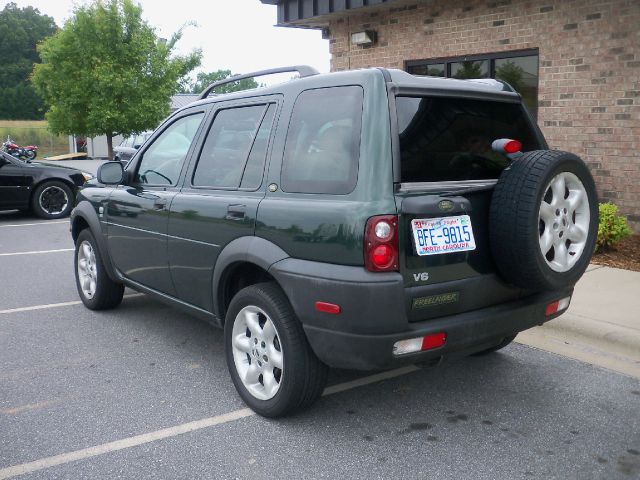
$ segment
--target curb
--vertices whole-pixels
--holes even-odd
[[[640,361],[640,330],[605,322],[574,314],[569,311],[562,316],[548,322],[537,328],[553,336],[567,337],[581,340],[585,343],[597,346],[606,351],[610,350],[623,352],[625,355]]]

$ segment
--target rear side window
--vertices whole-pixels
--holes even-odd
[[[541,148],[536,135],[520,104],[468,99],[437,97],[399,97],[396,99],[401,153],[401,182],[427,182],[496,179],[509,163],[508,158],[491,150],[493,140],[503,138],[515,139],[521,141],[523,152]]]
[[[221,188],[239,188],[245,167],[251,177],[249,187],[257,187],[261,179],[265,153],[265,149],[258,153],[258,158],[251,161],[251,169],[247,164],[255,139],[258,144],[254,148],[260,150],[263,143],[262,136],[268,140],[273,113],[269,119],[264,118],[267,105],[262,104],[244,107],[231,108],[218,112],[209,131],[200,156],[193,178],[193,186]],[[265,123],[267,130],[263,131],[259,130],[260,123]],[[256,133],[261,133],[261,138],[256,140]]]
[[[305,91],[296,99],[287,135],[284,155],[282,177],[282,189],[287,192],[310,193],[343,194],[350,193],[355,187],[357,178],[360,143],[363,96],[363,88],[356,86],[346,86]]]

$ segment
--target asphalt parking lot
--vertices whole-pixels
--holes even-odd
[[[515,344],[494,355],[455,360],[436,368],[413,367],[375,375],[333,371],[326,395],[310,410],[284,420],[268,420],[252,414],[239,399],[226,370],[221,331],[130,290],[118,310],[92,313],[80,304],[73,278],[73,248],[67,220],[46,222],[9,211],[0,216],[0,479],[22,475],[26,478],[252,478],[465,478],[482,479],[555,478],[640,479],[640,384],[639,380],[540,350]]]

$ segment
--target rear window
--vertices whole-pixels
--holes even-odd
[[[491,150],[491,143],[496,139],[507,138],[520,140],[524,152],[541,148],[536,135],[520,104],[468,99],[437,97],[399,97],[396,99],[401,153],[401,182],[427,182],[496,179],[509,163],[509,158]]]

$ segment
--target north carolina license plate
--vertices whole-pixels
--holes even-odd
[[[474,250],[476,247],[470,217],[466,215],[457,216],[425,219],[415,219],[411,221],[412,231],[417,253],[421,256],[450,253]]]

